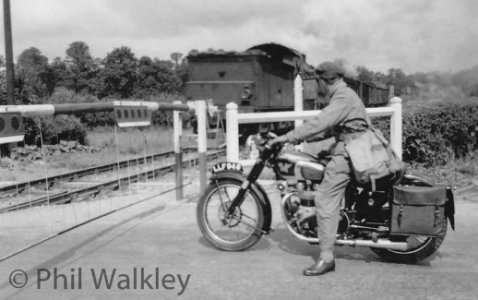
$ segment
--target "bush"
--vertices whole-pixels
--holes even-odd
[[[102,127],[109,126],[114,126],[116,122],[116,121],[112,113],[104,112],[100,112],[98,113],[86,113],[78,114],[78,116],[83,124],[90,128]]]
[[[52,95],[48,100],[48,103],[57,104],[85,103],[95,103],[100,101],[96,96],[89,94],[76,93],[73,91],[63,87],[58,87]],[[115,124],[115,120],[113,116],[109,113],[103,112],[98,113],[80,113],[75,116],[78,117],[84,125],[91,128],[101,126],[112,126]]]
[[[173,125],[173,112],[171,111],[157,111],[152,114],[152,124],[155,125],[165,127],[172,127]],[[164,93],[156,96],[150,96],[143,100],[148,101],[161,102],[170,103],[177,100],[182,100],[184,99],[180,96],[175,95],[171,94]]]
[[[53,117],[44,117],[24,118],[25,132],[25,145],[34,145],[41,146],[40,133],[44,144],[52,145],[59,144],[61,140],[68,141],[78,141],[81,145],[86,145],[86,128],[80,121],[78,118],[73,116],[60,115]]]
[[[408,107],[404,106],[403,117],[403,160],[410,163],[421,164],[427,167],[432,166],[443,165],[455,158],[464,158],[478,148],[478,143],[477,134],[478,128],[476,120],[478,113],[478,103],[468,102],[463,103],[445,103],[425,105]],[[374,120],[374,125],[381,129],[388,138],[389,136],[389,121],[381,118]]]

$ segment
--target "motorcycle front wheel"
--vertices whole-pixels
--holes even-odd
[[[244,196],[244,200],[240,207],[237,207],[232,215],[227,214],[228,209],[234,198],[240,190],[242,182],[238,180],[230,179],[222,179],[209,184],[206,190],[200,198],[198,203],[196,212],[198,225],[204,237],[213,245],[220,250],[231,251],[241,251],[249,248],[258,242],[263,233],[262,229],[264,222],[264,218],[263,211],[259,196],[252,190],[248,190]]]
[[[410,264],[414,264],[430,256],[436,252],[444,240],[447,232],[447,220],[444,220],[441,233],[437,237],[418,236],[398,237],[393,240],[405,242],[409,245],[407,251],[401,251],[386,249],[371,248],[371,250],[384,259],[393,262]]]

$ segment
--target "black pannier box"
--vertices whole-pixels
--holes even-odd
[[[445,204],[447,200],[447,188],[443,186],[432,187],[414,186],[394,186],[394,196],[392,205],[391,230],[391,234],[398,235],[413,235],[436,236],[440,234],[446,220],[445,215]]]

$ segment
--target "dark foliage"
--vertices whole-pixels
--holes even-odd
[[[25,132],[25,145],[32,145],[41,146],[41,142],[43,138],[43,144],[51,145],[60,143],[60,141],[77,141],[82,145],[86,144],[86,129],[79,119],[73,116],[60,115],[55,117],[46,117],[24,118]]]
[[[408,108],[404,108],[403,119],[403,140],[402,145],[404,161],[414,164],[422,164],[425,166],[432,166],[443,165],[455,158],[463,158],[478,149],[478,125],[475,118],[478,114],[478,103],[469,102],[460,104],[454,103],[417,106],[412,109]],[[385,118],[381,118],[374,121],[374,125],[381,129],[388,138],[390,129],[389,121]]]

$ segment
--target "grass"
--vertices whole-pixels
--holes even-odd
[[[416,175],[423,176],[433,183],[442,184],[448,184],[459,189],[468,187],[472,185],[477,185],[478,181],[478,153],[475,153],[464,159],[458,159],[451,161],[445,165],[427,168],[421,167],[409,168],[409,172]]]
[[[118,149],[120,154],[144,154],[142,153],[150,154],[173,149],[172,129],[168,129],[153,127],[143,128],[121,128],[107,127],[102,128],[97,128],[87,133],[87,141],[89,145],[102,149]]]
[[[101,150],[97,152],[91,153],[84,152],[64,153],[47,157],[46,160],[28,161],[13,161],[13,168],[6,164],[3,166],[0,162],[0,181],[6,182],[13,181],[17,181],[21,182],[45,177],[47,173],[49,176],[73,171],[85,168],[114,162],[131,158],[159,153],[173,150],[173,130],[157,127],[117,129],[105,127],[106,128],[98,128],[88,132],[87,139],[89,146],[93,146]],[[183,147],[189,146],[185,143],[182,143]],[[185,134],[189,133],[185,130]]]

